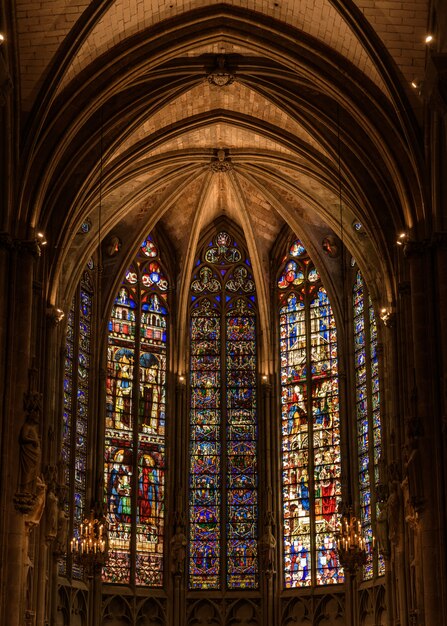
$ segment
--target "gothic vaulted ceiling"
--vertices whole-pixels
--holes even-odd
[[[51,2],[16,0],[18,70],[23,117],[22,148],[23,177],[20,190],[20,223],[45,229],[51,248],[54,271],[50,299],[68,298],[78,272],[101,239],[116,235],[122,243],[120,262],[123,268],[140,236],[159,223],[174,249],[179,268],[189,268],[200,231],[222,214],[235,221],[243,231],[259,278],[268,266],[269,254],[285,223],[290,225],[317,255],[326,233],[341,235],[377,286],[387,274],[388,250],[398,228],[415,226],[425,211],[417,120],[419,103],[407,85],[422,72],[425,61],[423,38],[428,23],[428,1],[411,0],[400,13],[383,0],[293,0],[228,2],[125,0],[55,0]],[[87,217],[93,226],[88,234],[77,234]],[[361,233],[351,226],[361,222]]]

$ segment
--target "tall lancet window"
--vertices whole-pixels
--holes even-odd
[[[257,502],[257,460],[256,307],[255,290],[250,261],[242,244],[227,231],[221,230],[205,244],[197,260],[190,288],[191,315],[190,374],[191,396],[190,400],[189,559],[189,585],[191,589],[252,589],[258,587],[257,544],[258,507]]]
[[[141,246],[134,262],[128,269],[115,299],[109,324],[107,359],[104,485],[109,529],[109,559],[103,570],[103,580],[110,583],[129,583],[160,588],[163,583],[165,472],[165,428],[168,292],[168,282],[160,260],[157,246],[153,238],[149,235]]]
[[[377,348],[377,324],[373,306],[361,273],[357,270],[353,290],[354,344],[358,457],[358,467],[361,523],[367,544],[367,562],[363,570],[364,579],[371,579],[375,575],[382,575],[386,572],[382,555],[375,559],[373,549],[373,527],[376,523],[378,512],[374,489],[379,480],[378,463],[381,452],[381,427],[379,378]]]
[[[282,476],[284,523],[283,547],[284,551],[284,583],[286,588],[296,588],[314,585],[325,585],[343,582],[343,573],[337,554],[334,532],[339,517],[337,511],[341,496],[341,480],[340,433],[337,341],[334,317],[329,301],[318,272],[301,242],[295,239],[288,249],[282,263],[277,284],[279,303],[280,361],[282,431]]]
[[[65,509],[70,521],[70,536],[77,536],[80,525],[89,512],[86,508],[86,487],[88,419],[90,400],[93,306],[93,261],[90,261],[82,277],[73,299],[67,318],[64,371],[63,419],[62,452],[66,475],[65,483],[68,487],[68,495]],[[84,572],[77,562],[73,560],[71,575],[75,578],[82,578]],[[66,559],[60,559],[59,570],[61,574],[68,574]],[[70,469],[74,466],[74,472]]]

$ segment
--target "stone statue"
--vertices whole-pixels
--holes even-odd
[[[187,540],[185,535],[181,526],[177,526],[176,531],[172,538],[170,542],[171,558],[171,572],[175,575],[182,574],[184,570],[184,563],[186,556],[186,550]]]
[[[30,411],[27,415],[19,435],[20,455],[20,469],[19,492],[22,494],[34,494],[38,472],[40,467],[41,449],[38,427],[38,414],[34,411]]]
[[[33,502],[33,507],[25,516],[25,523],[27,527],[31,527],[35,526],[39,524],[45,507],[45,497],[47,486],[43,479],[38,475],[35,481],[36,485],[34,497]]]
[[[380,502],[379,505],[379,513],[377,519],[376,532],[377,530],[377,538],[379,549],[385,558],[390,555],[390,548],[388,532],[388,521],[387,502]]]
[[[390,485],[390,494],[388,498],[387,505],[388,534],[391,542],[395,545],[399,544],[400,533],[399,526],[401,503],[401,498],[400,485],[398,481],[392,481]]]
[[[58,527],[58,499],[53,490],[51,490],[47,493],[46,504],[46,525],[45,536],[48,542],[56,538]]]
[[[263,567],[265,572],[271,574],[275,573],[275,561],[276,539],[272,531],[273,525],[273,517],[271,513],[267,513],[265,531],[261,538],[259,546],[260,550]]]
[[[64,509],[59,509],[58,513],[57,536],[56,535],[55,551],[60,554],[66,553],[67,548],[68,530],[69,518],[67,514]]]

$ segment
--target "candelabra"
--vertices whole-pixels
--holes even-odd
[[[72,537],[71,544],[71,552],[79,561],[82,565],[92,572],[97,566],[101,566],[106,560],[108,549],[108,536],[106,522],[102,519],[97,519],[92,511],[89,519],[85,519],[79,528],[79,532]]]
[[[367,558],[367,548],[365,539],[363,535],[360,520],[353,514],[352,507],[347,507],[346,511],[342,516],[340,523],[335,534],[337,543],[339,559],[345,570],[352,575],[356,574],[358,567],[365,565]]]

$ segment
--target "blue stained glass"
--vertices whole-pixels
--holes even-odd
[[[151,234],[142,244],[134,262],[127,270],[113,307],[109,327],[106,391],[106,419],[104,477],[105,501],[108,514],[110,550],[107,563],[103,570],[103,580],[109,583],[134,584],[160,588],[163,583],[165,460],[166,378],[167,344],[167,297],[168,281],[158,256],[158,249]],[[137,545],[137,553],[130,555],[133,542]]]
[[[341,467],[337,380],[338,368],[337,343],[334,319],[327,294],[320,284],[320,276],[298,239],[289,249],[289,255],[283,259],[284,269],[278,280],[279,297],[280,305],[280,339],[283,489],[284,527],[284,579],[286,588],[294,588],[343,582],[343,572],[339,562],[334,533],[327,528],[335,528],[338,519],[337,508],[341,498]],[[313,486],[311,491],[309,473],[313,467]],[[312,548],[312,534],[316,538],[315,549]],[[301,257],[295,261],[290,256]]]
[[[377,353],[377,336],[375,318],[371,300],[368,295],[360,271],[357,270],[353,290],[354,334],[354,359],[356,384],[358,447],[358,460],[360,495],[360,517],[365,535],[368,555],[366,564],[363,569],[363,578],[367,580],[373,578],[375,571],[380,575],[384,573],[383,566],[383,560],[374,556],[372,548],[373,524],[376,519],[376,513],[371,501],[371,490],[378,477],[378,463],[380,452],[381,436],[379,406],[379,387]],[[370,468],[374,471],[371,477]]]
[[[190,463],[190,524],[189,583],[190,589],[219,589],[225,579],[228,589],[257,588],[257,497],[256,358],[256,329],[255,310],[251,302],[236,295],[253,293],[255,288],[248,260],[240,264],[246,257],[232,236],[227,231],[220,231],[205,248],[202,258],[209,266],[196,262],[203,269],[193,275],[191,286],[191,362]],[[225,466],[227,471],[225,497],[222,493],[223,482],[221,458],[224,449],[226,453]],[[223,299],[216,297],[212,302],[209,296],[220,290],[221,283],[227,293]],[[226,563],[221,562],[222,554],[220,547],[226,541]],[[227,520],[225,530],[220,526],[223,517]],[[199,299],[193,297],[199,292],[205,297]],[[218,266],[219,272],[214,272],[211,266]],[[227,413],[222,414],[223,405]]]

